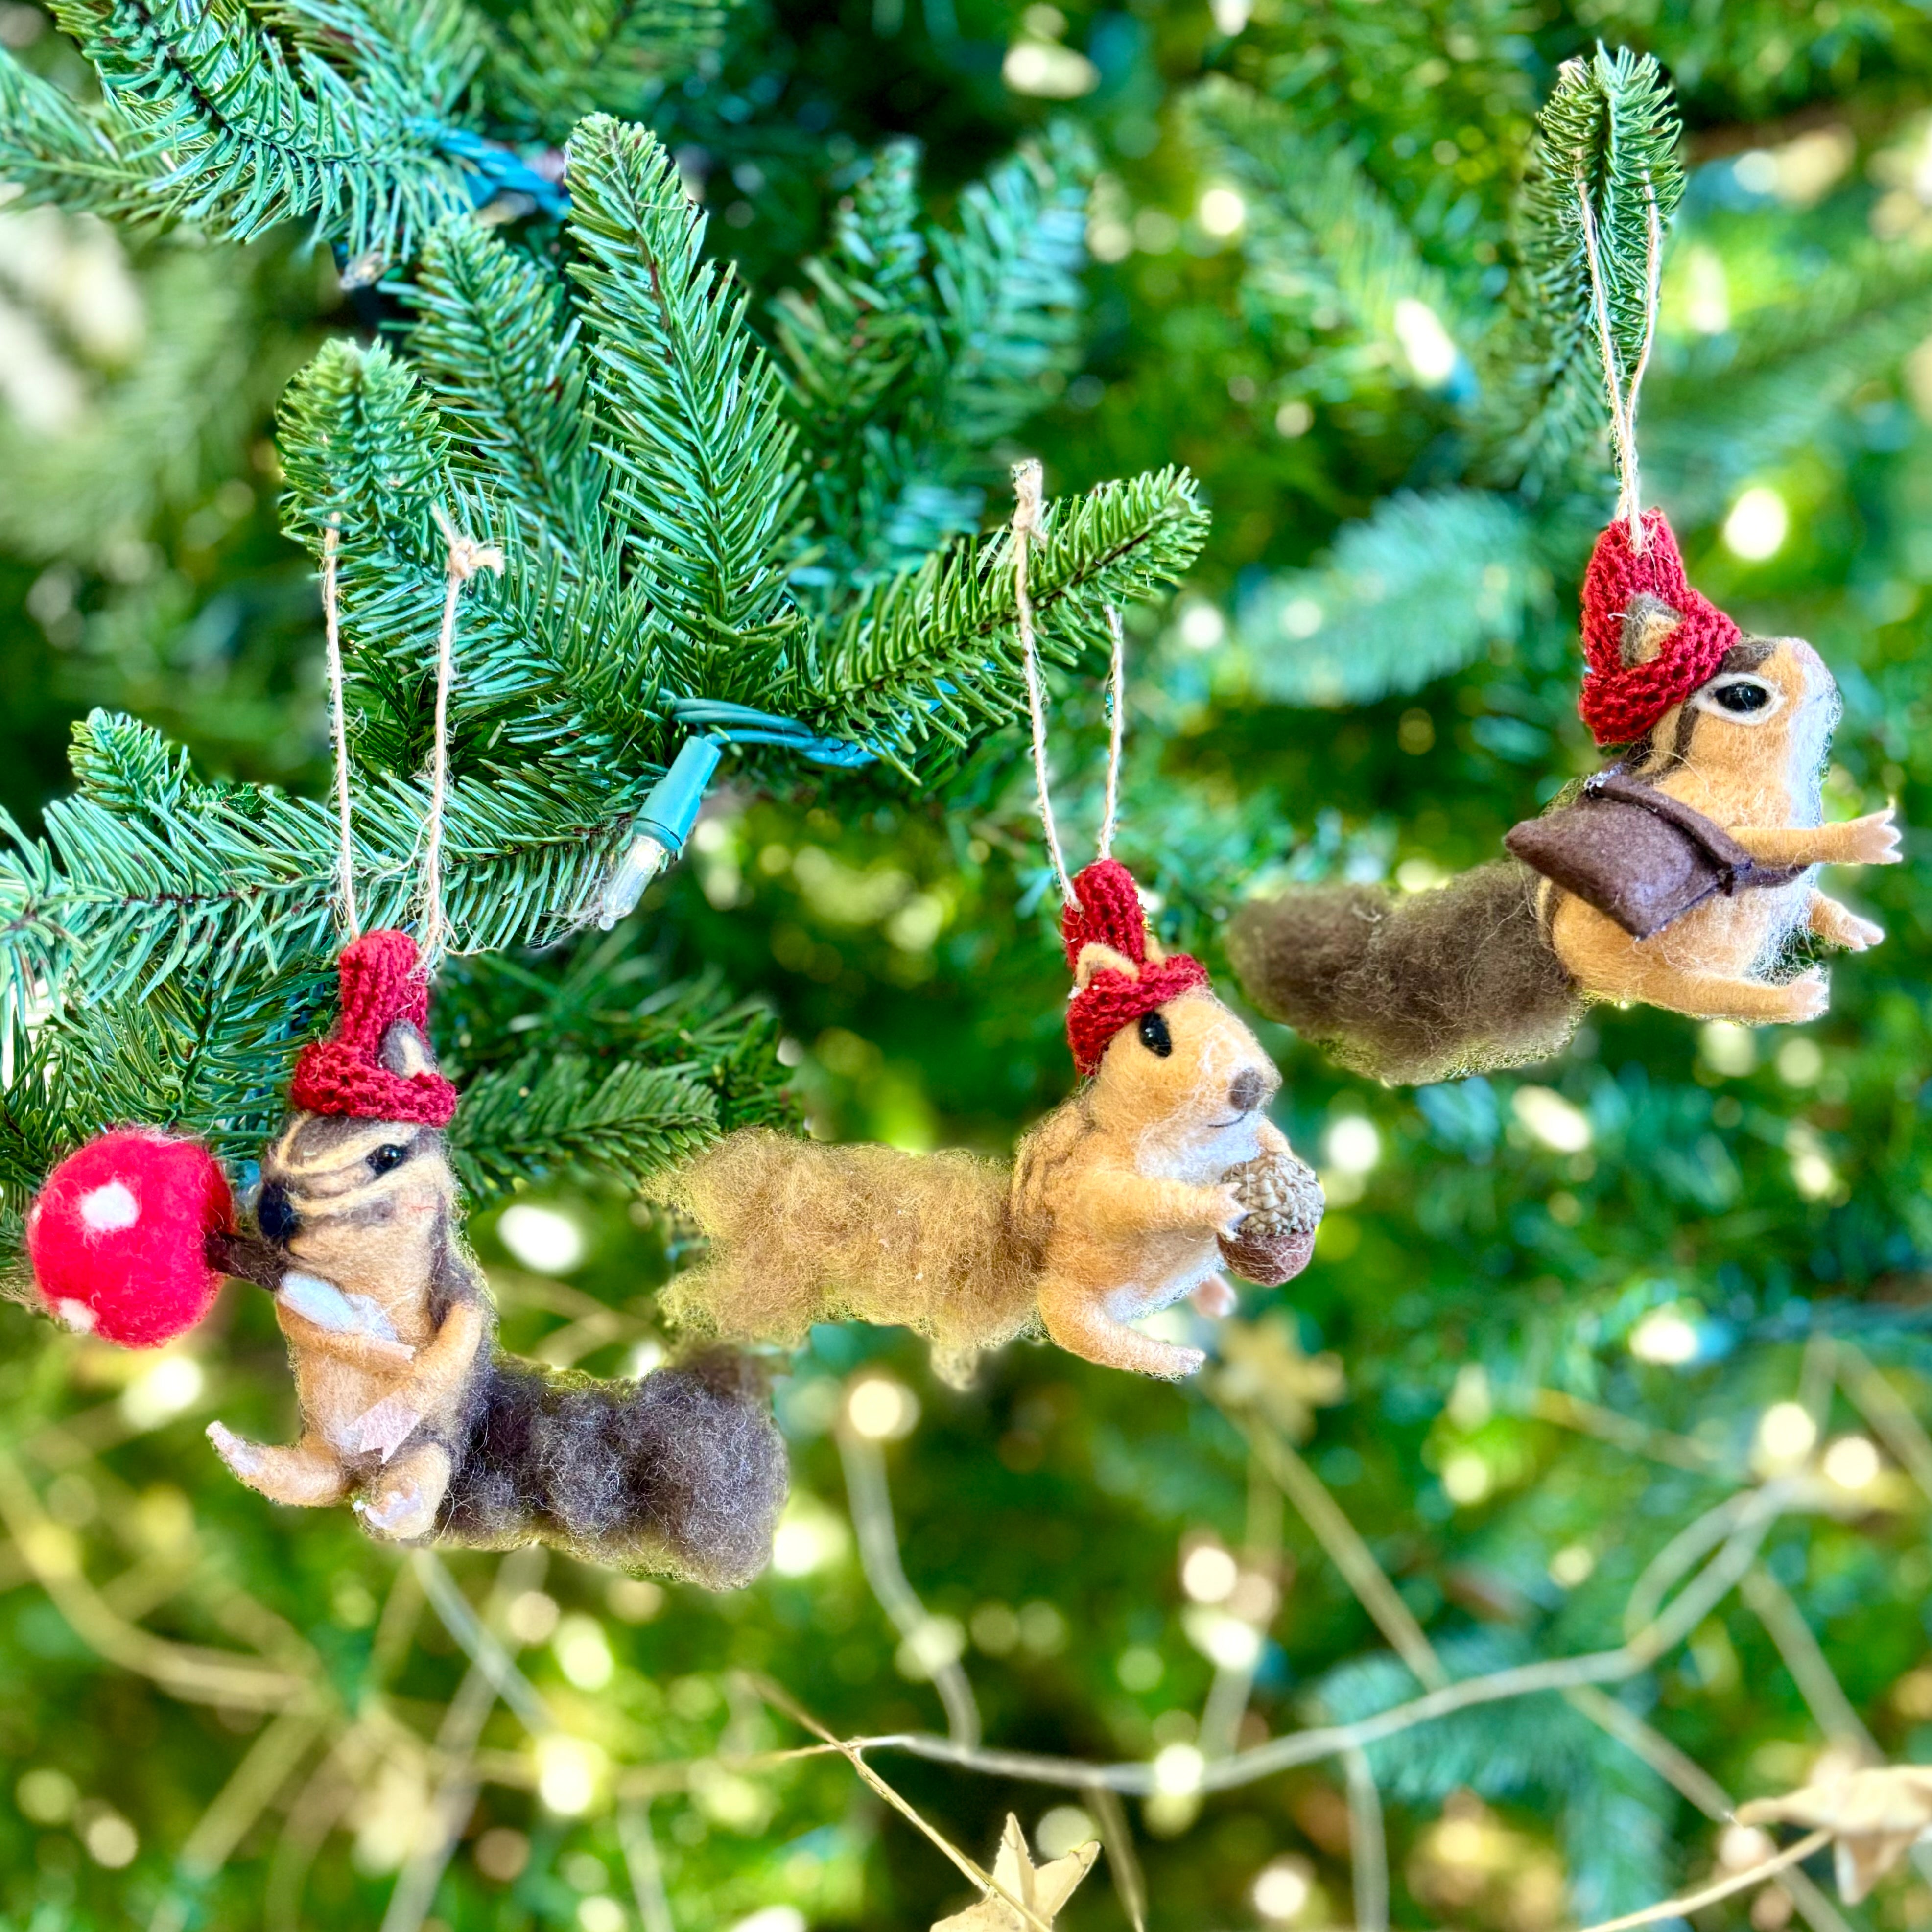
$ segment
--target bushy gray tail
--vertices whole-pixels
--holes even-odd
[[[634,1381],[554,1370],[499,1354],[477,1383],[436,1540],[497,1549],[541,1540],[594,1563],[630,1570],[648,1570],[716,1588],[748,1583],[765,1567],[788,1486],[788,1459],[755,1366],[728,1349],[710,1349]]]
[[[1576,1030],[1584,1002],[1538,926],[1534,874],[1513,860],[1478,866],[1438,889],[1402,894],[1378,885],[1338,885],[1293,889],[1280,898],[1244,907],[1231,924],[1227,949],[1245,992],[1262,1012],[1290,1025],[1343,1066],[1392,1084],[1424,1084],[1529,1063],[1558,1052]]]

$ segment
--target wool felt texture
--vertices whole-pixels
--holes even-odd
[[[1163,955],[1156,945],[1150,958],[1149,934],[1137,887],[1126,867],[1108,858],[1087,866],[1072,880],[1076,898],[1063,908],[1061,928],[1069,967],[1078,973],[1084,949],[1093,945],[1120,954],[1132,970],[1102,966],[1077,988],[1069,1004],[1066,1027],[1077,1072],[1084,1078],[1094,1072],[1108,1043],[1120,1030],[1185,991],[1210,985],[1206,968],[1190,955]]]
[[[1882,940],[1882,931],[1815,889],[1814,866],[1897,862],[1899,838],[1891,808],[1838,824],[1822,824],[1820,782],[1840,706],[1834,681],[1815,651],[1802,640],[1744,638],[1726,650],[1701,686],[1664,711],[1612,772],[1598,776],[1599,800],[1579,808],[1565,797],[1511,838],[1551,874],[1541,878],[1514,860],[1474,870],[1437,890],[1400,896],[1370,885],[1304,889],[1243,908],[1231,922],[1228,947],[1246,992],[1263,1011],[1291,1024],[1344,1065],[1391,1083],[1425,1084],[1544,1058],[1568,1041],[1588,1001],[1640,1002],[1700,1018],[1795,1024],[1819,1016],[1828,1002],[1822,970],[1795,970],[1795,943],[1807,934],[1827,945],[1860,951]],[[1641,650],[1675,633],[1641,602],[1629,616]]]
[[[1762,864],[1720,826],[1679,800],[1614,769],[1587,780],[1576,802],[1513,827],[1504,842],[1511,853],[1543,877],[1607,916],[1636,940],[1647,939],[1714,896],[1790,885],[1804,868]]]
[[[382,1064],[378,1050],[389,1027],[405,1021],[421,1036],[428,1034],[428,982],[414,940],[398,930],[379,929],[364,933],[344,949],[339,958],[340,1017],[331,1037],[304,1048],[290,1084],[291,1103],[308,1112],[446,1126],[454,1114],[458,1096],[453,1084],[430,1066],[400,1073]]]
[[[1582,643],[1587,662],[1579,704],[1579,713],[1600,745],[1632,743],[1650,731],[1664,714],[1708,681],[1742,634],[1735,622],[1689,585],[1674,534],[1660,508],[1642,514],[1646,544],[1641,553],[1633,550],[1628,524],[1619,518],[1599,535],[1581,590]],[[1629,616],[1642,599],[1654,599],[1676,616],[1666,634],[1654,638],[1654,653],[1634,661]]]
[[[526,1362],[500,1351],[486,1280],[461,1240],[460,1192],[440,1130],[417,1115],[442,1108],[426,1076],[441,1079],[419,1023],[428,1014],[413,949],[358,943],[343,979],[361,1003],[335,1036],[351,1053],[331,1063],[339,1070],[368,1059],[353,1097],[398,1095],[416,1114],[377,1118],[335,1106],[354,1086],[349,1077],[324,1082],[325,1110],[298,1108],[264,1153],[256,1212],[260,1233],[216,1244],[222,1262],[272,1288],[294,1375],[302,1426],[296,1443],[278,1447],[246,1442],[218,1421],[208,1433],[233,1474],[272,1500],[300,1507],[352,1501],[365,1531],[386,1540],[504,1548],[538,1540],[620,1569],[650,1569],[717,1588],[748,1582],[764,1565],[787,1488],[787,1459],[754,1370],[724,1349],[709,1351],[635,1380],[606,1380]],[[386,1011],[392,1016],[371,1042],[368,1028]]]
[[[26,1242],[34,1279],[49,1310],[70,1326],[134,1348],[158,1346],[190,1328],[207,1313],[222,1278],[205,1252],[208,1238],[230,1226],[233,1212],[230,1189],[217,1161],[201,1143],[137,1126],[114,1130],[89,1142],[56,1166],[28,1211]]]
[[[875,1146],[834,1148],[752,1129],[728,1137],[686,1166],[671,1196],[710,1239],[708,1256],[669,1284],[662,1301],[671,1319],[710,1335],[796,1345],[814,1321],[847,1318],[908,1326],[932,1341],[937,1371],[956,1383],[970,1379],[978,1354],[1038,1327],[1061,1348],[1102,1364],[1163,1378],[1192,1373],[1202,1354],[1139,1333],[1130,1323],[1190,1294],[1224,1312],[1234,1298],[1220,1276],[1221,1236],[1234,1234],[1248,1210],[1225,1174],[1264,1154],[1300,1166],[1264,1112],[1280,1081],[1247,1027],[1204,988],[1195,985],[1116,1029],[1090,1080],[1024,1137],[1012,1167],[959,1152],[922,1156]]]
[[[1436,890],[1408,894],[1370,884],[1304,887],[1239,908],[1228,925],[1227,950],[1245,992],[1264,1014],[1288,1024],[1343,1066],[1390,1084],[1426,1084],[1538,1061],[1562,1049],[1579,1024],[1585,1002],[1538,925],[1536,877],[1513,859],[1475,868]]]

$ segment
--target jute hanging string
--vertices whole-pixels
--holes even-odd
[[[446,591],[439,634],[429,800],[424,820],[422,871],[418,895],[421,956],[424,971],[430,974],[447,948],[449,932],[441,892],[443,825],[448,789],[448,701],[453,680],[456,610],[463,586],[481,569],[501,574],[505,560],[500,548],[482,544],[457,530],[446,509],[437,505],[432,512],[446,544]],[[338,844],[335,881],[340,920],[345,938],[352,941],[361,932],[356,893],[351,781],[346,731],[344,666],[340,643],[338,575],[339,527],[333,522],[324,536],[322,573]]]
[[[1046,844],[1064,905],[1079,904],[1075,882],[1067,871],[1051,801],[1043,683],[1037,658],[1034,616],[1029,583],[1031,543],[1043,534],[1042,465],[1028,459],[1012,469],[1016,506],[1011,525],[1017,622],[1028,703],[1037,802]],[[1102,821],[1096,850],[1099,861],[1109,861],[1118,822],[1120,774],[1124,730],[1124,637],[1119,611],[1110,603],[1104,607],[1112,644],[1108,693],[1109,746]]]
[[[1636,363],[1626,376],[1615,343],[1597,224],[1587,182],[1580,169],[1576,178],[1582,235],[1610,412],[1610,426],[1620,478],[1617,516],[1627,524],[1632,551],[1640,556],[1646,548],[1647,538],[1642,516],[1636,424],[1639,392],[1654,340],[1658,316],[1662,233],[1661,219],[1653,186],[1646,174],[1646,238],[1645,329]]]

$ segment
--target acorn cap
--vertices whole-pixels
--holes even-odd
[[[458,1090],[442,1074],[425,1069],[404,1076],[382,1065],[380,1057],[384,1036],[396,1022],[406,1022],[427,1040],[428,986],[414,941],[400,930],[378,929],[362,934],[344,950],[338,961],[340,1015],[332,1036],[304,1048],[290,1085],[292,1105],[312,1113],[445,1126],[457,1109]]]
[[[1599,745],[1628,744],[1643,738],[1664,714],[1708,681],[1742,634],[1735,621],[1688,585],[1676,541],[1663,511],[1653,508],[1641,518],[1646,544],[1640,555],[1632,550],[1628,523],[1621,518],[1604,530],[1597,542],[1582,588],[1582,634],[1586,664],[1578,711]]]

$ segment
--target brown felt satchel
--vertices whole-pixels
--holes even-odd
[[[1635,939],[1646,940],[1714,895],[1786,884],[1801,876],[1806,868],[1762,865],[1721,826],[1689,806],[1616,769],[1591,777],[1577,801],[1516,825],[1505,837],[1508,850],[1531,868],[1608,916]]]

